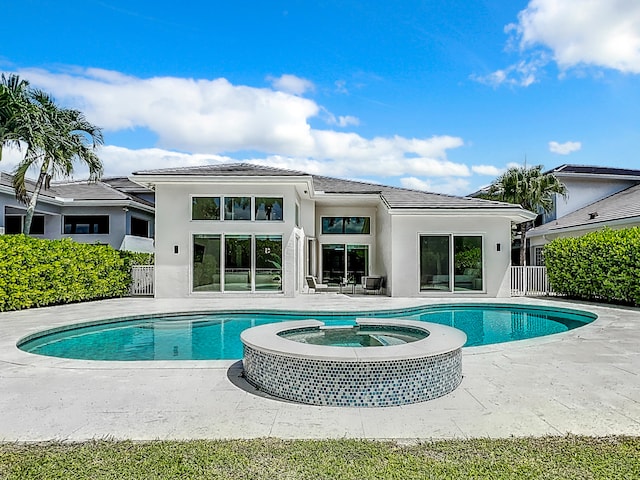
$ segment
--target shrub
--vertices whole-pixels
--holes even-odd
[[[640,304],[640,233],[640,227],[617,230],[605,229],[575,238],[558,238],[544,247],[544,256],[550,282],[554,291],[571,297],[636,305]]]
[[[56,304],[122,296],[129,292],[130,274],[127,266],[116,250],[107,245],[83,244],[74,242],[68,239],[58,240],[43,240],[21,235],[1,235],[0,240],[0,311],[14,310]]]

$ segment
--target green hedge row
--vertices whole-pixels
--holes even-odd
[[[129,268],[130,263],[121,257],[118,251],[109,246],[77,243],[68,239],[58,240],[43,240],[21,235],[0,235],[0,311],[15,310],[48,305],[122,296],[128,294],[131,280]]]
[[[577,298],[635,305],[640,305],[640,228],[636,227],[627,229],[617,230],[606,229],[575,238],[558,238],[544,247],[545,262],[551,285],[555,292]]]

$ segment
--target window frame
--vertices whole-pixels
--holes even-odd
[[[110,214],[101,214],[99,215],[62,215],[62,235],[110,235]],[[94,219],[99,218],[103,219],[106,218],[106,231],[100,231],[96,232],[92,231],[92,226],[98,225],[99,230],[101,223],[93,221],[94,222],[77,222],[69,224],[71,225],[76,225],[75,229],[72,227],[70,232],[66,232],[67,220],[69,218],[75,218]],[[89,225],[89,231],[85,232],[77,232],[77,225],[85,225]],[[103,228],[104,224],[102,224]]]

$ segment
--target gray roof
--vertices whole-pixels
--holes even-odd
[[[640,184],[628,188],[591,204],[548,223],[535,228],[528,232],[529,237],[552,233],[566,229],[581,228],[592,228],[602,227],[609,223],[627,220],[632,221],[640,222]]]
[[[551,170],[547,173],[561,174],[599,175],[616,176],[621,176],[640,177],[640,170],[619,168],[579,165],[564,164]]]
[[[59,182],[52,182],[49,189],[42,189],[39,198],[47,199],[52,199],[56,197],[77,200],[127,201],[131,201],[153,207],[153,203],[148,202],[128,193],[120,191],[118,189],[100,181],[91,183],[86,180],[81,181]],[[13,189],[12,182],[13,176],[4,172],[0,172],[0,185]],[[35,187],[35,182],[28,179],[26,181],[28,191],[32,192]]]
[[[466,209],[502,208],[521,209],[519,205],[474,198],[440,194],[351,180],[309,174],[303,172],[251,164],[245,162],[192,167],[151,170],[134,172],[134,175],[169,176],[268,176],[279,177],[288,176],[311,177],[315,192],[342,194],[374,194],[382,197],[391,209],[427,209],[431,208]]]

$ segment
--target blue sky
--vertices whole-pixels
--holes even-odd
[[[640,168],[640,118],[640,2],[636,0],[410,0],[395,2],[371,0],[184,2],[156,0],[23,0],[4,3],[2,36],[0,72],[16,73],[53,95],[60,104],[84,110],[90,121],[104,128],[105,144],[101,151],[106,175],[126,174],[137,170],[242,160],[316,173],[465,196],[487,184],[511,165],[524,163],[552,168],[565,163]],[[18,160],[17,152],[7,153],[0,168],[9,172]]]

